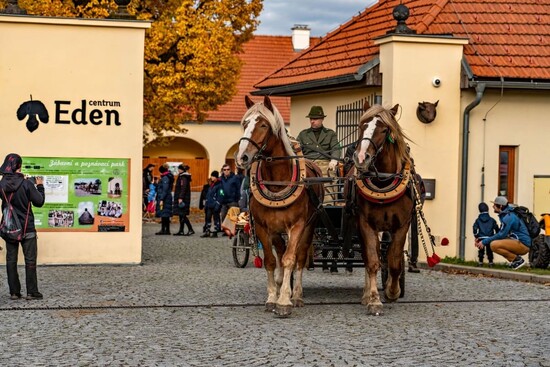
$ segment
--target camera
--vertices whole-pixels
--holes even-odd
[[[27,180],[28,180],[34,184],[36,185],[36,181],[37,177],[42,178],[41,176],[27,176]]]
[[[436,88],[441,86],[441,82],[442,83],[440,78],[438,77],[434,77],[432,83],[435,88],[436,86]]]

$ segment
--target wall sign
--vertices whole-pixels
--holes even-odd
[[[22,173],[31,177],[40,176],[44,177],[45,195],[45,205],[41,208],[33,207],[36,228],[45,231],[76,231],[99,232],[129,232],[129,169],[130,159],[112,158],[78,158],[56,157],[23,157]]]

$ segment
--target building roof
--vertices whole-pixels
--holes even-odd
[[[245,105],[245,96],[255,89],[254,84],[266,77],[265,76],[289,62],[292,59],[300,54],[293,49],[292,36],[271,36],[257,35],[243,46],[243,52],[239,56],[243,63],[240,77],[237,86],[237,93],[229,102],[219,107],[219,109],[208,113],[207,121],[228,122],[240,122],[247,109]],[[286,97],[273,97],[272,102],[276,105],[286,122],[290,121],[290,98]],[[320,38],[310,38],[310,45],[317,42]]]
[[[467,38],[470,43],[464,47],[465,59],[474,77],[492,79],[500,77],[517,80],[550,80],[550,0],[410,0],[403,3],[409,8],[410,16],[406,22],[409,27],[423,35],[450,35],[460,38]],[[323,37],[320,42],[255,85],[262,89],[333,79],[357,75],[360,69],[377,58],[380,46],[374,45],[373,40],[384,35],[395,28],[397,22],[393,19],[392,10],[402,1],[398,0],[381,0],[351,19],[340,27]]]

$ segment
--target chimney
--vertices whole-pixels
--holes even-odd
[[[306,25],[296,24],[291,28],[292,34],[292,41],[293,47],[295,52],[299,52],[308,48],[310,44],[310,28]]]

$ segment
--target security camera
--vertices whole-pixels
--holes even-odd
[[[441,82],[442,83],[440,78],[438,77],[434,77],[434,78],[432,82],[433,86],[436,87],[436,88],[441,86]]]

